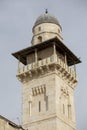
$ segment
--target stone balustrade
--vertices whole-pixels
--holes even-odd
[[[75,79],[78,78],[76,76],[76,72],[72,69],[65,63],[63,63],[65,62],[60,59],[59,58],[57,55],[54,55],[52,56],[42,60],[40,60],[36,62],[34,62],[25,66],[20,67],[18,70],[17,76],[23,74],[23,73],[27,73],[29,71],[36,70],[38,68],[51,65],[52,64],[56,64],[61,70],[65,70],[63,71],[65,72],[69,75]]]

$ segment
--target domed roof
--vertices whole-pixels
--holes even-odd
[[[56,17],[52,15],[49,14],[47,10],[46,11],[46,12],[38,17],[34,25],[34,27],[40,24],[45,23],[53,23],[59,25],[61,28],[61,26],[58,21]]]

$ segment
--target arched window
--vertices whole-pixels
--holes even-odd
[[[29,116],[31,116],[31,106],[32,102],[30,100],[29,102]]]
[[[42,42],[42,37],[40,35],[38,38],[38,42]]]

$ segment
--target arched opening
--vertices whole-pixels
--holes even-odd
[[[39,43],[42,42],[42,37],[40,36],[39,35],[38,40]]]

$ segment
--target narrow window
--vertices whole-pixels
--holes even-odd
[[[39,112],[41,112],[41,101],[39,101]]]
[[[72,116],[71,115],[71,105],[70,104],[66,107],[68,107],[68,117]]]
[[[38,31],[41,31],[41,27],[38,27]]]
[[[29,116],[31,116],[31,103],[33,102],[29,101]]]
[[[63,103],[63,114],[65,114],[65,105]]]
[[[58,29],[58,33],[60,33],[60,29]]]
[[[46,111],[48,111],[48,96],[46,96]]]

